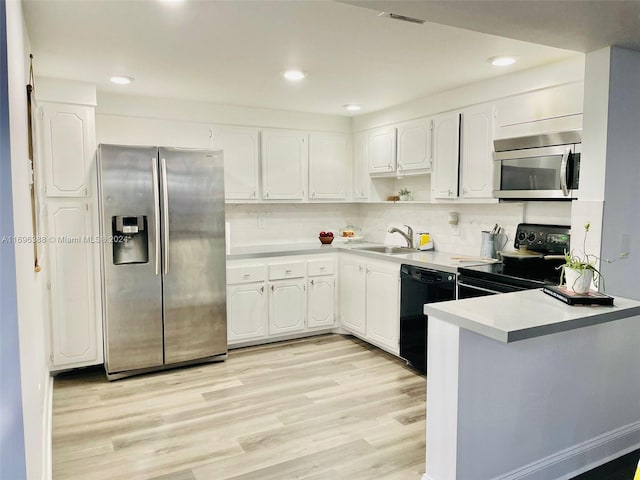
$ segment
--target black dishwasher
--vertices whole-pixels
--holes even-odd
[[[401,268],[400,342],[400,356],[409,364],[426,375],[427,359],[427,318],[423,312],[424,304],[450,300],[455,300],[456,283],[455,274],[403,264]]]

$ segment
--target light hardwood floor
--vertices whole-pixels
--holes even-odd
[[[109,383],[100,369],[63,375],[55,378],[53,408],[53,480],[151,479],[156,480],[285,480],[294,479],[317,480],[361,479],[418,480],[424,471],[425,447],[425,378],[405,366],[404,362],[352,337],[329,335],[231,351],[227,362],[180,369],[130,378]]]

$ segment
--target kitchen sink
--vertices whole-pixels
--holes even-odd
[[[379,253],[390,254],[404,254],[415,253],[418,251],[407,247],[391,246],[372,246],[368,247],[364,247],[354,248],[354,250],[366,251]]]

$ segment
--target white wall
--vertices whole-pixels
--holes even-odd
[[[505,75],[419,99],[381,111],[355,117],[353,121],[353,130],[358,131],[431,115],[467,106],[501,99],[502,105],[499,105],[498,114],[501,115],[500,110],[515,112],[505,118],[505,124],[525,122],[531,120],[532,114],[540,118],[556,117],[560,111],[564,115],[582,113],[582,85],[584,73],[584,57],[576,57],[567,61],[557,63],[546,66]],[[519,108],[511,110],[509,97],[557,87],[567,85],[566,92],[577,90],[581,93],[576,95],[567,94],[555,96],[547,102],[519,102]]]
[[[265,244],[317,242],[319,231],[331,231],[337,235],[340,228],[352,224],[356,225],[360,224],[360,213],[357,204],[332,204],[227,204],[226,209],[226,219],[231,225],[230,239],[232,248],[252,245]]]
[[[636,200],[640,177],[638,122],[640,118],[640,52],[613,47],[606,48],[587,54],[585,74],[584,136],[579,199],[573,207],[572,218],[573,225],[572,248],[579,253],[584,251],[602,258],[599,266],[605,280],[604,285],[606,293],[640,299],[637,280],[640,263],[640,218]],[[583,226],[587,221],[592,224],[583,249],[585,235]],[[620,256],[628,251],[628,256]]]
[[[25,478],[26,472],[21,381],[20,355],[18,325],[17,298],[15,271],[15,252],[12,244],[3,241],[0,245],[0,420],[0,478]],[[1,2],[0,7],[0,80],[0,234],[3,239],[13,235],[13,208],[11,176],[10,138],[8,101],[7,54],[6,16],[5,3]]]
[[[632,366],[640,363],[640,351],[637,347],[637,339],[640,334],[640,317],[633,317],[602,324],[506,344],[452,325],[432,315],[430,319],[429,362],[434,374],[428,376],[427,423],[427,445],[436,445],[435,450],[427,449],[426,479],[433,480],[472,479],[531,480],[568,479],[640,446],[640,377]]]
[[[98,143],[147,144],[201,148],[211,148],[209,129],[216,124],[324,131],[349,132],[351,128],[351,119],[347,117],[224,105],[202,102],[189,101],[98,92],[98,103],[96,111],[96,133]]]
[[[621,252],[630,251],[629,257],[618,260],[614,263],[601,262],[601,270],[606,282],[606,289],[611,294],[640,299],[638,280],[640,268],[640,214],[637,200],[640,183],[640,52],[615,47],[611,48],[607,134],[606,170],[604,190],[604,203],[601,258],[616,258]]]
[[[27,466],[27,479],[45,479],[48,472],[48,447],[50,438],[48,430],[49,397],[51,382],[45,358],[45,329],[41,307],[47,301],[45,271],[34,273],[34,260],[32,244],[16,244],[15,251],[20,346],[25,447]],[[27,136],[26,85],[28,81],[28,54],[30,48],[22,13],[21,1],[6,2],[7,18],[8,60],[11,159],[14,216],[14,234],[20,237],[29,237],[33,235],[31,219]]]

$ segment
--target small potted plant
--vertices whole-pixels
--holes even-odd
[[[574,253],[573,250],[564,254],[565,260],[565,264],[561,266],[562,270],[561,274],[560,283],[561,285],[565,280],[567,288],[572,290],[577,293],[583,294],[589,292],[592,282],[598,288],[601,282],[604,289],[604,280],[596,266],[599,257],[586,253],[586,239],[590,227],[590,223],[585,223],[585,234],[583,242],[582,256]]]
[[[402,188],[399,192],[400,201],[408,201],[410,198],[411,191],[407,188]]]

